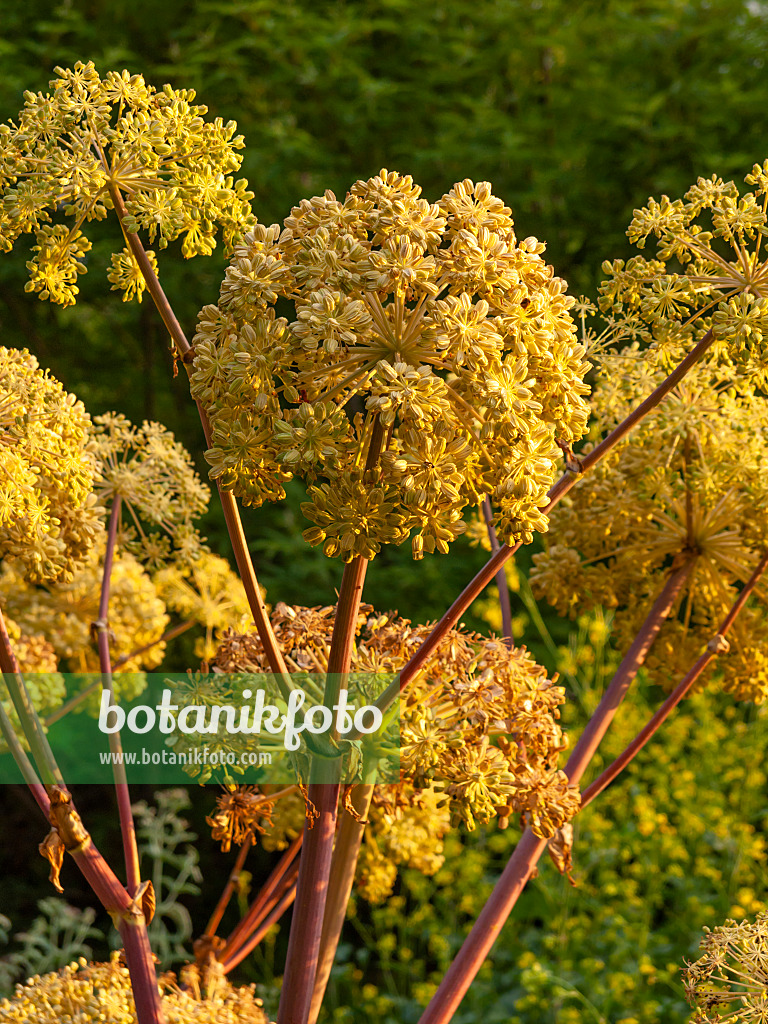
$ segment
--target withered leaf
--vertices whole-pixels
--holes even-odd
[[[572,876],[573,865],[572,860],[573,834],[573,825],[568,821],[549,839],[548,850],[550,857],[560,873],[566,875],[571,885],[576,887],[577,883]]]
[[[38,848],[41,855],[49,862],[51,867],[49,879],[59,893],[63,893],[63,888],[60,883],[60,874],[65,852],[65,846],[57,830],[52,828]]]

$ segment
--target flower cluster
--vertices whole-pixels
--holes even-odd
[[[203,550],[197,559],[187,568],[171,565],[157,571],[153,580],[159,595],[168,609],[203,626],[207,633],[196,642],[195,654],[202,659],[209,660],[214,656],[217,646],[214,639],[214,632],[228,628],[247,629],[251,621],[249,604],[241,581],[225,559]]]
[[[492,194],[489,183],[459,182],[434,205],[424,200],[410,177],[384,170],[376,177],[356,183],[342,203],[331,192],[300,203],[281,226],[255,226],[235,249],[217,304],[200,312],[191,391],[209,412],[212,425],[211,476],[251,505],[284,497],[283,483],[296,475],[310,486],[303,512],[313,525],[304,536],[331,556],[372,558],[384,543],[401,543],[411,535],[414,556],[443,550],[464,530],[463,510],[490,493],[497,511],[497,527],[503,540],[531,539],[533,530],[546,530],[546,493],[554,477],[558,440],[569,444],[583,434],[587,415],[584,349],[575,339],[566,287],[541,257],[545,246],[534,238],[516,239],[510,210]],[[277,316],[276,303],[292,302],[292,319]]]
[[[221,844],[222,852],[228,852],[233,842],[240,846],[249,838],[272,831],[272,815],[282,793],[271,799],[269,794],[254,786],[244,786],[226,785],[222,794],[217,799],[215,812],[205,820],[212,827],[212,838]]]
[[[415,790],[408,785],[401,787],[376,787],[368,815],[369,827],[366,829],[356,871],[356,882],[359,893],[370,903],[380,903],[391,894],[399,866],[413,868],[429,878],[444,864],[443,839],[450,827],[450,809],[443,796],[433,789]]]
[[[137,1018],[128,969],[120,962],[120,953],[114,953],[109,963],[89,963],[83,958],[57,972],[31,978],[26,984],[17,986],[14,998],[0,1000],[0,1024],[58,1024],[63,1020],[74,1020],[86,1024],[108,1020],[114,1024],[136,1024]],[[192,964],[182,970],[179,985],[173,974],[164,975],[160,980],[162,1010],[166,1020],[171,1024],[266,1024],[267,1020],[253,986],[236,988],[228,983],[219,965],[213,964],[201,971]]]
[[[7,565],[0,570],[0,583],[7,596],[3,604],[25,634],[33,636],[42,633],[49,639],[58,668],[72,672],[94,673],[100,671],[99,659],[91,628],[98,617],[104,547],[102,542],[96,545],[70,582],[33,588]],[[167,627],[169,618],[149,575],[129,552],[115,557],[112,570],[109,613],[110,648],[113,661],[148,645],[153,645],[125,661],[114,678],[118,699],[131,700],[144,690],[147,681],[141,669],[151,669],[161,663],[165,650],[165,643],[155,643]],[[99,705],[95,696],[88,706],[96,712]],[[21,663],[22,668],[32,672],[34,666]]]
[[[701,945],[704,955],[694,963],[688,965],[685,974],[687,998],[696,1009],[693,1021],[702,1024],[718,1022],[740,1022],[754,1024],[765,1021],[768,1014],[768,913],[760,913],[754,922],[743,921],[739,924],[731,920],[711,931],[706,929]]]
[[[716,350],[700,362],[651,414],[608,454],[552,513],[553,532],[545,539],[545,553],[534,556],[533,587],[562,613],[574,616],[598,605],[615,609],[613,639],[619,650],[628,647],[670,569],[692,558],[696,561],[670,619],[664,624],[645,663],[653,678],[663,685],[675,685],[718,632],[718,626],[768,546],[768,402],[756,376],[740,376],[726,352]],[[668,360],[678,362],[685,353],[685,337],[643,350],[636,341],[621,349],[609,348],[597,357],[599,377],[594,390],[595,426],[600,434],[609,432],[665,377]],[[722,654],[715,665],[723,686],[741,699],[764,700],[768,697],[768,619],[763,591],[756,591],[757,601],[743,612],[729,634],[730,652]]]
[[[422,673],[402,695],[400,706],[400,764],[410,803],[420,805],[421,791],[432,790],[447,809],[451,824],[465,823],[468,828],[496,818],[503,827],[512,815],[519,814],[539,835],[550,836],[578,811],[579,794],[556,764],[566,742],[557,721],[564,694],[524,650],[512,650],[497,640],[453,629]],[[370,606],[362,606],[357,623],[357,643],[351,666],[352,673],[397,673],[429,633],[429,627],[414,627],[406,620],[374,613]],[[321,672],[326,671],[335,609],[290,607],[279,602],[272,613],[272,625],[291,672]],[[225,673],[267,671],[266,661],[257,636],[226,633],[212,667]]]
[[[109,190],[124,194],[130,231],[145,230],[160,249],[183,235],[182,252],[186,257],[213,252],[219,226],[228,247],[253,223],[246,180],[233,178],[243,159],[237,151],[245,145],[233,121],[205,121],[206,107],[194,104],[195,92],[164,87],[158,91],[139,75],[111,72],[101,79],[92,62],[76,64],[73,69],[58,68],[49,94],[25,92],[25,105],[16,123],[0,124],[0,250],[8,251],[21,234],[35,235],[27,290],[65,306],[76,302],[78,276],[86,271],[84,259],[92,244],[82,231],[84,223],[105,218],[113,203]],[[114,256],[109,278],[114,287],[141,298],[142,287],[133,256],[126,250]],[[64,223],[53,222],[62,212]]]
[[[71,579],[77,563],[83,559],[100,528],[100,509],[91,490],[98,466],[94,450],[92,424],[81,403],[63,389],[60,383],[39,368],[37,360],[25,350],[11,350],[0,346],[0,558],[19,560],[27,577],[34,582]]]
[[[768,222],[768,160],[762,165],[755,164],[745,180],[753,189],[741,197],[737,184],[716,177],[698,179],[682,199],[650,199],[647,207],[635,211],[627,236],[642,249],[651,235],[658,241],[655,258],[634,257],[627,262],[619,260],[602,265],[608,277],[601,289],[600,307],[619,322],[626,321],[630,336],[640,337],[662,350],[690,341],[711,327],[717,340],[712,353],[733,379],[742,374],[765,386],[768,381],[768,350],[763,340],[768,334],[768,259],[761,249]]]
[[[192,523],[207,510],[210,492],[195,472],[191,456],[166,428],[156,422],[144,422],[141,427],[136,427],[120,414],[107,414],[94,418],[95,450],[99,463],[99,473],[95,483],[96,493],[105,504],[110,504],[119,496],[129,511],[133,525],[120,531],[120,545],[124,550],[133,554],[151,570],[166,566],[172,557],[187,571],[203,552],[202,541]]]
[[[24,632],[15,620],[6,617],[5,622],[13,650],[22,671],[26,673],[25,678],[26,688],[33,706],[39,715],[44,715],[59,707],[66,695],[65,679],[56,671],[58,662],[53,646],[42,633],[29,634]],[[2,706],[9,717],[21,742],[25,745],[23,734],[13,702],[7,698],[2,701]],[[2,738],[0,738],[0,752],[7,749]],[[4,686],[0,692],[6,692]]]

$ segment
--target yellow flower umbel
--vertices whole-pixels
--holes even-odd
[[[406,785],[399,787],[377,787],[374,793],[356,872],[356,882],[359,893],[370,903],[380,903],[390,896],[395,882],[398,867],[410,867],[431,878],[444,864],[443,840],[451,825],[450,807],[438,791],[430,788],[418,790]]]
[[[214,656],[217,645],[214,639],[214,632],[227,628],[247,629],[251,622],[250,608],[241,580],[232,570],[226,560],[209,552],[203,551],[189,567],[170,566],[157,572],[153,581],[167,607],[184,618],[193,620],[206,628],[205,636],[195,642],[195,655],[208,661]]]
[[[66,695],[66,684],[63,676],[56,671],[58,662],[57,656],[53,646],[41,632],[32,634],[24,632],[14,620],[6,617],[5,622],[12,646],[22,672],[28,673],[25,678],[26,688],[35,711],[41,715],[47,714],[60,706]],[[9,699],[3,699],[2,705],[20,739],[23,734],[13,702]],[[0,738],[0,752],[6,752],[7,748],[4,741]],[[6,582],[3,573],[0,569],[0,583]]]
[[[27,635],[44,633],[49,640],[61,667],[72,672],[99,672],[99,660],[92,634],[92,625],[98,616],[104,547],[103,536],[70,582],[37,587],[28,586],[9,566],[0,570],[0,585],[7,596],[7,610]],[[119,552],[113,564],[109,620],[112,656],[115,660],[147,644],[153,645],[121,665],[121,672],[115,676],[117,690],[127,699],[126,691],[133,687],[132,696],[141,691],[146,683],[143,675],[133,675],[143,669],[151,669],[161,664],[165,651],[165,643],[155,643],[170,623],[165,607],[151,578],[138,561],[129,552]]]
[[[400,765],[406,799],[400,802],[421,806],[421,791],[432,791],[454,826],[462,822],[470,829],[497,818],[502,828],[515,813],[532,826],[537,835],[550,836],[578,811],[579,795],[556,765],[567,742],[557,722],[565,691],[554,684],[524,650],[511,650],[501,641],[456,629],[451,631],[435,655],[400,699]],[[373,613],[372,607],[363,605],[358,617],[351,672],[396,674],[429,632],[428,626],[412,627],[408,620]],[[336,609],[291,607],[279,602],[272,613],[272,623],[290,672],[326,672]],[[257,636],[226,633],[213,665],[215,673],[262,672],[268,668]]]
[[[167,567],[172,559],[185,571],[200,557],[204,547],[192,522],[207,511],[210,491],[197,475],[190,454],[160,423],[145,421],[141,427],[135,427],[121,414],[106,414],[94,418],[95,449],[99,462],[99,471],[95,484],[96,494],[108,506],[118,497],[127,509],[132,526],[121,528],[119,540],[122,548],[132,553],[150,569]]]
[[[35,582],[71,579],[78,563],[85,557],[100,527],[101,509],[91,491],[97,469],[92,424],[81,403],[48,374],[26,350],[11,350],[0,346],[0,559],[19,560],[25,576]]]
[[[692,369],[668,398],[584,478],[552,513],[553,530],[545,539],[545,553],[535,556],[531,584],[563,614],[578,615],[598,605],[615,609],[612,639],[619,650],[626,650],[668,575],[669,568],[695,556],[695,563],[671,617],[663,626],[644,664],[656,682],[675,686],[716,634],[720,622],[768,546],[768,401],[752,379],[741,378],[717,352]],[[636,343],[598,356],[599,376],[593,395],[598,433],[609,432],[666,376],[657,347],[641,353]],[[757,601],[743,612],[729,634],[730,650],[716,661],[724,686],[740,699],[765,700],[768,695],[768,624],[764,589],[756,589]]]
[[[768,231],[768,160],[761,166],[756,164],[745,180],[754,190],[740,197],[738,186],[717,177],[699,178],[682,199],[650,199],[647,207],[635,211],[627,236],[642,249],[651,234],[657,238],[657,256],[649,260],[640,257],[603,263],[608,278],[601,288],[600,306],[617,324],[626,323],[631,337],[640,337],[670,361],[674,359],[681,344],[687,347],[712,326],[717,341],[712,352],[731,377],[750,377],[765,388],[768,377],[768,250],[763,251],[763,239]]]
[[[9,251],[20,234],[31,233],[35,238],[27,289],[64,306],[75,303],[78,276],[87,270],[83,258],[92,245],[81,229],[86,222],[103,219],[111,207],[110,188],[123,194],[129,215],[126,226],[133,231],[146,230],[150,240],[162,248],[180,236],[185,257],[213,252],[219,226],[228,247],[253,223],[246,179],[232,179],[241,164],[242,136],[236,136],[236,122],[205,121],[206,107],[194,104],[195,92],[164,87],[159,92],[139,75],[109,72],[102,80],[91,61],[69,69],[57,68],[51,94],[25,92],[25,104],[17,123],[0,124],[0,250]],[[143,288],[133,256],[125,250],[114,256],[109,278],[114,287],[140,299]]]
[[[768,913],[760,913],[753,923],[729,921],[711,931],[706,929],[701,945],[704,955],[694,963],[687,966],[685,973],[686,993],[689,1001],[696,1009],[693,1020],[697,1024],[722,1023],[762,1024],[768,1017]]]
[[[464,529],[463,510],[491,494],[501,538],[531,540],[533,530],[546,530],[546,493],[554,478],[558,439],[569,444],[582,435],[587,415],[584,350],[575,338],[566,286],[540,257],[545,246],[534,238],[516,239],[511,213],[485,183],[460,182],[436,204],[427,203],[410,177],[385,171],[355,185],[342,203],[330,192],[299,204],[281,227],[256,226],[236,248],[216,306],[205,306],[199,318],[191,392],[208,410],[212,425],[211,476],[251,505],[284,497],[283,483],[295,475],[310,484],[304,513],[313,524],[304,537],[331,556],[372,558],[384,543],[400,543],[411,535],[414,557],[447,547]],[[375,427],[383,432],[380,459],[373,470],[365,466]],[[294,305],[290,320],[276,315],[275,303],[288,299]]]
[[[136,1024],[137,1018],[128,970],[120,962],[118,953],[113,953],[110,963],[89,963],[83,958],[57,972],[31,978],[25,985],[18,985],[13,998],[0,1000],[0,1024],[57,1024],[65,1020],[86,1024],[109,1021],[113,1024]],[[162,1008],[165,1019],[171,1024],[268,1024],[260,1000],[255,997],[253,986],[236,988],[228,983],[220,966],[215,961],[201,970],[191,964],[181,970],[181,987],[172,974],[161,976]]]

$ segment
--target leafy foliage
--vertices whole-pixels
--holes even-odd
[[[96,915],[95,911],[90,907],[80,910],[55,897],[48,897],[38,902],[39,915],[31,923],[26,931],[14,934],[13,939],[22,946],[0,960],[0,994],[9,994],[14,981],[61,968],[72,960],[82,956],[91,959],[93,952],[88,940],[104,940],[104,933],[93,925]],[[0,932],[0,941],[8,942],[11,923],[7,918],[0,918],[0,924],[5,926]]]
[[[137,831],[142,857],[150,863],[144,865],[144,874],[152,881],[156,900],[155,914],[149,930],[152,947],[164,965],[189,960],[192,954],[188,946],[193,934],[191,917],[182,899],[185,895],[199,895],[202,876],[198,866],[198,852],[193,844],[197,837],[188,827],[188,823],[178,814],[190,805],[189,794],[183,789],[159,790],[155,795],[157,807],[152,807],[143,801],[132,808],[137,817]]]

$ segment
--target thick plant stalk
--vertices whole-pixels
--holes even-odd
[[[154,963],[149,945],[142,906],[123,887],[92,841],[75,809],[71,796],[62,783],[49,784],[45,787],[28,778],[30,789],[65,850],[71,854],[81,872],[104,907],[110,914],[123,940],[133,989],[139,1024],[164,1024]],[[0,609],[0,670],[18,679],[23,688],[23,682]],[[52,763],[53,775],[60,778],[60,773],[44,734],[40,731]],[[32,708],[32,713],[39,729],[39,721]]]
[[[471,604],[521,546],[519,542],[513,546],[503,545],[469,583],[449,608],[402,670],[400,674],[376,701],[376,706],[384,712],[417,674],[434,653],[450,629],[456,625]],[[599,444],[580,460],[582,474],[592,468],[625,437],[628,432],[650,413],[704,355],[714,342],[714,333],[710,329],[665,380],[639,405]],[[543,511],[547,514],[570,490],[579,478],[568,470],[548,492],[549,502]],[[360,738],[353,731],[349,739]]]
[[[113,771],[126,869],[128,891],[133,894],[137,892],[141,881],[140,876],[138,847],[125,766],[121,758],[114,755],[122,755],[122,745],[119,732],[109,733],[109,745],[112,755]],[[108,614],[111,575],[121,508],[121,499],[118,494],[114,499],[110,515],[103,568],[98,620],[95,625],[103,689],[108,691],[114,705],[115,699],[110,656]]]
[[[290,689],[290,678],[263,601],[235,499],[231,492],[223,490],[217,483],[227,527],[240,575],[259,636],[272,672],[276,675],[283,697],[287,699]],[[126,229],[124,223],[127,211],[118,187],[111,183],[108,190],[127,243],[139,266],[148,290],[178,352],[187,369],[193,351],[177,319],[137,234]],[[198,401],[197,406],[207,443],[210,447],[211,431],[207,415]]]
[[[72,856],[96,895],[111,917],[123,941],[139,1024],[164,1024],[164,1020],[154,962],[148,939],[144,906],[141,895],[130,896],[95,847],[74,807],[70,794],[61,787],[53,787],[51,791],[50,820],[65,848]]]
[[[502,618],[502,638],[512,646],[512,621],[509,588],[506,570],[503,565],[496,576],[496,581]],[[486,496],[481,504],[492,552],[495,554],[501,549],[492,520],[492,508],[490,498]]]
[[[646,725],[618,757],[582,792],[581,811],[594,800],[613,781],[644,747],[667,719],[675,708],[685,697],[701,674],[718,655],[728,649],[725,637],[768,566],[768,552],[763,556],[726,616],[721,623],[717,633],[683,679],[662,704]]]
[[[354,816],[346,808],[342,811],[340,824],[334,849],[321,937],[319,959],[309,1017],[309,1024],[316,1023],[330,976],[352,889],[360,850],[374,789],[374,785],[364,783],[353,788],[351,801],[355,811]]]
[[[219,958],[226,963],[232,954],[240,948],[249,937],[253,928],[257,927],[263,918],[267,906],[274,895],[280,888],[284,880],[291,872],[292,867],[303,842],[303,834],[300,833],[286,850],[246,914],[234,929],[227,939],[226,944]]]
[[[308,804],[315,807],[316,819],[306,816],[295,906],[291,926],[285,972],[281,993],[277,1024],[307,1024],[314,989],[329,881],[339,797],[338,759],[313,759],[312,769],[316,778],[308,787]],[[337,703],[343,679],[350,670],[356,627],[368,561],[358,555],[344,567],[328,661],[323,705],[331,709]],[[371,471],[378,460],[384,436],[380,418],[375,416],[364,469]]]
[[[420,1019],[419,1024],[448,1024],[491,949],[548,842],[546,838],[537,837],[530,828],[526,828],[522,837],[471,931]],[[671,611],[695,563],[696,555],[692,555],[685,564],[669,577],[572,752],[565,769],[572,784],[578,783],[646,656],[663,623]]]
[[[313,824],[309,811],[305,820],[303,845],[300,864],[295,905],[291,925],[285,971],[281,992],[277,1024],[307,1024],[315,979],[328,885],[339,795],[339,783],[333,780],[339,768],[333,761],[328,767],[321,762],[319,766],[321,780],[324,772],[328,781],[320,781],[308,786],[308,800],[314,805],[315,815]]]

